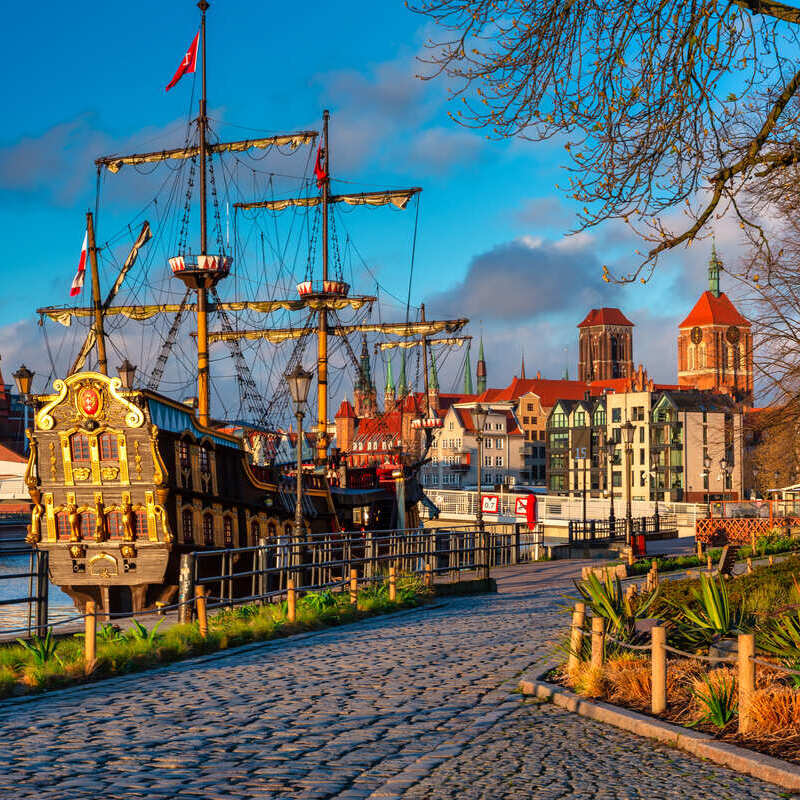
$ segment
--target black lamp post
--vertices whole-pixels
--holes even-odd
[[[18,392],[20,394],[23,405],[24,420],[23,447],[26,454],[28,453],[28,445],[27,432],[29,421],[29,407],[31,404],[30,391],[31,393],[32,380],[35,374],[23,364],[13,375]]]
[[[659,492],[658,479],[659,475],[658,464],[658,456],[655,452],[651,452],[650,456],[651,464],[651,468],[650,473],[653,479],[653,485],[655,504],[654,510],[655,524],[655,529],[659,531]]]
[[[632,448],[635,431],[635,427],[629,419],[625,424],[621,426],[622,434],[626,452],[627,466],[626,480],[627,484],[626,509],[626,537],[628,546],[632,545],[632,500],[631,496],[632,492]]]
[[[710,470],[712,462],[711,458],[706,455],[703,460],[704,468],[704,477],[706,485],[705,489],[707,505],[707,512],[710,519],[711,516],[710,489]]]
[[[137,367],[131,364],[127,358],[125,358],[122,364],[117,369],[120,380],[123,388],[127,390],[132,389],[135,375]]]
[[[297,546],[301,540],[302,534],[302,493],[303,489],[302,476],[303,457],[302,453],[303,441],[303,421],[304,415],[303,406],[305,405],[313,376],[311,372],[305,371],[299,362],[294,369],[285,376],[295,408],[295,417],[297,421],[297,444],[296,448],[297,458],[296,499],[294,533]],[[293,561],[299,557],[299,553],[295,551]]]
[[[614,490],[613,481],[613,461],[616,450],[616,443],[611,439],[607,439],[604,446],[604,450],[606,461],[605,477],[606,485],[606,489],[609,494],[610,501],[609,522],[613,536],[615,525]]]
[[[482,476],[483,444],[483,433],[490,410],[479,404],[474,409],[473,414],[476,431],[478,459],[477,468],[477,506],[476,519],[478,531],[484,553],[483,578],[489,580],[488,538],[485,533],[482,510]]]

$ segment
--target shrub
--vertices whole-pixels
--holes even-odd
[[[130,641],[143,641],[152,645],[155,641],[158,635],[158,630],[164,620],[163,617],[150,631],[137,620],[132,620],[132,627],[125,633],[124,638]]]
[[[736,680],[735,673],[727,668],[717,668],[702,676],[695,681],[691,693],[698,709],[699,715],[693,724],[709,723],[721,730],[725,728],[735,716],[737,707],[736,696]]]
[[[56,653],[58,642],[53,636],[53,628],[48,628],[46,635],[43,637],[36,635],[29,641],[17,638],[17,642],[29,652],[34,664],[38,667],[44,667],[50,660],[55,659],[60,663],[62,663]]]
[[[625,654],[608,660],[605,665],[604,677],[607,688],[608,697],[611,701],[623,704],[639,710],[646,710],[650,707],[651,685],[651,668],[649,659]]]
[[[336,597],[332,591],[327,589],[317,592],[311,592],[303,596],[300,601],[299,605],[304,606],[318,613],[337,605],[337,601]]]
[[[752,723],[750,736],[755,737],[791,735],[796,735],[800,722],[800,693],[797,689],[783,686],[774,686],[768,688],[760,689],[753,693],[750,710]]]

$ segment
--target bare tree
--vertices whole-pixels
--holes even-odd
[[[578,231],[614,219],[626,221],[649,244],[637,269],[619,280],[647,279],[661,253],[703,235],[710,220],[729,211],[736,214],[759,248],[771,259],[770,238],[746,202],[748,189],[791,168],[800,160],[798,133],[800,70],[800,8],[771,0],[416,0],[409,0],[412,9],[433,21],[442,35],[430,41],[428,78],[445,75],[453,81],[452,98],[459,104],[452,117],[465,126],[489,130],[490,136],[564,141],[569,172],[567,195],[583,204],[577,227]]]

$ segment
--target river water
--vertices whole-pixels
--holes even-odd
[[[0,600],[27,597],[31,592],[28,578],[4,578],[10,574],[30,572],[30,555],[18,555],[16,556],[0,556]],[[48,623],[52,624],[61,620],[76,616],[77,612],[71,599],[59,589],[51,583],[49,587],[49,602]],[[28,622],[28,603],[8,605],[0,605],[0,636],[12,629],[26,628]],[[35,606],[30,612],[35,625]],[[34,592],[36,584],[34,579]]]

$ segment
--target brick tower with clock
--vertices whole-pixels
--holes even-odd
[[[753,359],[751,325],[749,321],[739,312],[725,293],[720,291],[720,262],[714,246],[708,270],[709,289],[702,294],[690,313],[679,326],[678,345],[678,385],[728,393],[744,405],[752,405],[753,393]]]

